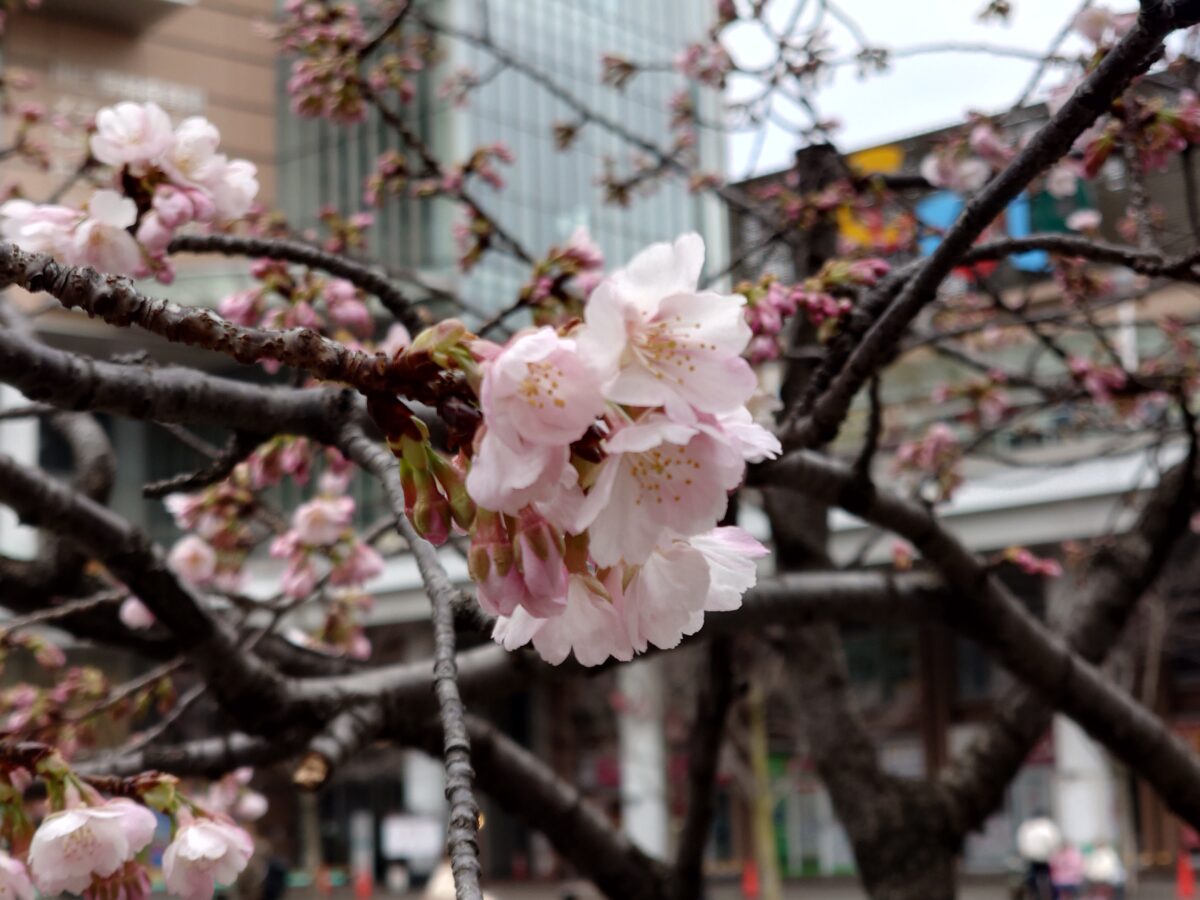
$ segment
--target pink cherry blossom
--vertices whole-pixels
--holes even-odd
[[[76,229],[72,243],[73,263],[89,265],[100,271],[121,274],[132,274],[141,266],[141,254],[137,243],[127,230],[137,220],[137,208],[134,201],[112,190],[101,190],[93,194],[87,205],[87,218]]]
[[[161,160],[161,166],[176,184],[183,186],[206,187],[222,174],[225,158],[216,152],[221,138],[219,132],[213,124],[203,117],[193,116],[182,121],[175,130]]]
[[[186,191],[169,184],[162,184],[156,188],[152,201],[152,207],[166,226],[170,228],[177,228],[195,219],[195,211],[193,203]]]
[[[687,543],[704,557],[708,567],[709,587],[702,613],[694,614],[684,634],[693,634],[703,625],[703,613],[730,611],[741,608],[743,594],[754,586],[757,580],[757,567],[755,560],[766,556],[769,552],[765,546],[740,527],[725,526],[691,538]]]
[[[333,568],[330,574],[330,583],[335,586],[350,585],[361,585],[375,578],[383,572],[384,560],[377,551],[367,543],[355,540],[345,559]]]
[[[91,153],[98,161],[118,168],[127,165],[142,167],[156,160],[171,144],[172,136],[170,116],[156,104],[125,102],[112,107],[103,108],[96,115],[96,131],[90,140]]]
[[[163,873],[167,888],[170,892],[187,900],[206,900],[211,897],[217,885],[231,886],[246,866],[254,850],[253,841],[245,831],[234,824],[213,819],[199,819],[183,825],[163,854]]]
[[[168,556],[168,563],[174,571],[186,580],[201,586],[211,581],[215,573],[217,560],[215,551],[206,541],[195,535],[189,535],[180,539],[174,546]]]
[[[577,525],[588,528],[591,554],[598,565],[609,566],[621,561],[631,564],[644,562],[656,546],[669,537],[685,537],[710,530],[725,512],[729,492],[740,483],[746,467],[740,450],[698,429],[676,423],[661,414],[652,414],[637,423],[619,429],[601,444],[608,455],[597,470],[594,482],[583,505]]]
[[[300,541],[308,545],[327,546],[337,542],[350,523],[354,514],[355,504],[353,498],[343,496],[339,497],[319,497],[304,504],[297,508],[293,515],[293,527]]]
[[[4,900],[34,900],[35,892],[25,865],[20,861],[0,850],[0,897]]]
[[[309,556],[301,555],[291,559],[281,578],[280,587],[285,596],[295,599],[303,599],[312,593],[316,586],[317,574]]]
[[[254,821],[262,817],[268,811],[268,800],[261,794],[254,791],[246,791],[239,798],[234,808],[235,816],[244,821]]]
[[[119,799],[95,807],[77,807],[50,814],[39,826],[30,844],[29,863],[34,881],[42,894],[52,896],[67,891],[78,894],[86,891],[95,876],[102,878],[110,876],[148,844],[153,835],[156,823],[153,813],[129,800]]]
[[[710,587],[710,576],[704,555],[686,542],[676,540],[664,548],[655,550],[642,564],[633,568],[624,591],[623,613],[627,632],[636,651],[643,652],[651,645],[664,649],[674,648],[697,621],[701,622]]]
[[[252,206],[260,187],[257,177],[257,167],[252,163],[243,159],[236,159],[225,162],[213,180],[209,184],[215,206],[215,216],[224,221],[235,221],[245,216]]]
[[[336,323],[359,335],[369,336],[374,329],[374,321],[366,304],[360,299],[354,297],[348,300],[336,303],[330,302],[329,308],[330,318]]]
[[[520,441],[512,446],[494,434],[490,428],[481,429],[475,454],[466,481],[468,495],[481,508],[515,515],[524,507],[536,504],[553,502],[559,493],[564,480],[573,481],[574,469],[569,465],[570,447],[538,445]]]
[[[523,607],[517,607],[511,615],[498,618],[493,629],[493,640],[511,651],[532,641],[535,649],[548,663],[559,664],[573,653],[579,663],[585,666],[599,665],[611,657],[623,661],[632,659],[634,650],[620,612],[620,582],[614,571],[603,585],[591,577],[572,575],[568,585],[567,600],[562,614],[551,618],[536,618]]]
[[[686,234],[672,243],[655,244],[638,254],[626,267],[614,273],[593,291],[585,309],[586,327],[578,337],[580,355],[602,375],[604,396],[612,402],[643,407],[665,406],[669,414],[687,419],[691,409],[718,414],[741,406],[757,387],[756,375],[742,355],[752,335],[744,316],[745,297],[696,290],[704,259],[704,243],[697,234]]]
[[[152,627],[157,621],[155,616],[143,602],[135,597],[130,597],[123,601],[119,609],[118,616],[120,620],[126,627],[136,630],[142,630]]]
[[[574,340],[560,337],[550,326],[517,335],[491,362],[485,364],[480,396],[485,421],[490,433],[514,447],[523,442],[540,445],[561,446],[579,439],[601,413],[605,405],[598,379],[579,356]]]
[[[63,260],[69,260],[73,254],[72,237],[73,231],[82,218],[78,211],[64,206],[52,205],[37,205],[25,200],[9,200],[0,206],[0,233],[5,239],[32,253],[47,253]]]

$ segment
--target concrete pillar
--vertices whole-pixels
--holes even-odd
[[[627,703],[618,718],[622,821],[625,832],[640,849],[656,859],[667,859],[669,838],[666,773],[666,755],[663,725],[663,685],[662,658],[652,658],[618,667],[618,686]]]
[[[35,467],[38,463],[39,443],[38,433],[39,420],[34,417],[4,421],[0,419],[0,449],[18,463]],[[37,554],[37,533],[35,529],[19,525],[16,515],[6,507],[0,507],[0,552],[12,557],[31,558]],[[29,402],[19,391],[7,385],[0,385],[0,410],[21,406]]]
[[[1111,768],[1103,751],[1079,726],[1065,716],[1057,715],[1053,723],[1055,755],[1054,811],[1065,839],[1077,845],[1100,842],[1116,843],[1118,830],[1116,814],[1116,789]]]

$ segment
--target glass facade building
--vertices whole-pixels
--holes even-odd
[[[584,224],[600,245],[610,266],[621,264],[646,244],[697,229],[706,235],[715,268],[727,252],[725,227],[712,201],[690,193],[682,179],[672,178],[647,195],[634,197],[628,207],[605,205],[598,179],[607,158],[628,172],[630,146],[595,123],[584,127],[569,150],[556,149],[553,125],[578,121],[579,114],[523,72],[500,65],[488,50],[446,35],[439,40],[443,57],[404,112],[413,128],[446,160],[464,161],[476,147],[502,141],[515,157],[512,166],[498,165],[507,185],[499,192],[477,181],[469,188],[475,200],[536,257]],[[660,71],[642,73],[620,92],[600,82],[602,55],[613,52],[638,62],[666,63],[710,24],[711,4],[701,0],[594,0],[448,0],[424,6],[430,17],[460,31],[482,36],[554,81],[590,109],[617,120],[636,135],[668,147],[670,96],[685,85],[677,73]],[[380,153],[401,147],[398,139],[376,115],[351,128],[298,119],[280,110],[280,198],[283,209],[295,223],[310,221],[321,204],[331,203],[344,211],[361,209],[362,184]],[[456,211],[451,203],[391,199],[378,212],[374,252],[385,264],[412,267],[448,278],[476,306],[491,311],[507,305],[529,274],[526,266],[495,252],[466,277],[458,276],[451,227]],[[444,77],[466,67],[482,80],[463,109],[436,94]],[[702,169],[721,170],[721,140],[710,134],[700,136]],[[288,103],[281,78],[281,107]]]

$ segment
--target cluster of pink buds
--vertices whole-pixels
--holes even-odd
[[[875,285],[881,277],[889,271],[889,264],[881,259],[870,258],[855,260],[830,260],[819,273],[798,285],[787,286],[768,274],[757,283],[743,283],[735,289],[747,299],[746,318],[753,335],[748,351],[752,363],[757,364],[778,357],[780,350],[778,340],[786,320],[800,311],[827,338],[835,332],[838,325],[852,308],[851,297],[856,289]]]
[[[1069,257],[1060,257],[1055,260],[1054,279],[1061,292],[1064,301],[1070,305],[1081,305],[1111,294],[1115,287],[1112,277],[1098,271],[1084,259]]]
[[[733,69],[733,63],[728,53],[718,41],[714,39],[707,42],[690,44],[676,56],[674,63],[675,69],[685,76],[718,89],[724,89],[727,77]]]
[[[89,666],[63,668],[60,663],[56,668],[54,683],[49,687],[22,682],[0,692],[0,713],[4,714],[0,735],[8,739],[52,741],[65,756],[72,756],[79,748],[94,745],[96,736],[94,724],[85,715],[108,697],[110,685],[106,677],[99,669]],[[132,707],[128,705],[121,708],[110,708],[110,715],[120,717],[132,711]]]
[[[769,202],[775,207],[773,211],[787,224],[802,229],[810,229],[835,214],[838,209],[856,198],[856,192],[848,181],[840,180],[818,191],[802,193],[796,189],[796,179],[794,171],[782,181],[777,180],[753,190],[755,197],[763,202]]]
[[[321,494],[296,508],[293,514],[290,528],[272,541],[270,552],[273,557],[285,560],[286,566],[281,579],[282,593],[293,600],[304,600],[316,590],[324,566],[326,582],[335,587],[358,587],[378,576],[383,571],[383,560],[377,551],[358,537],[352,526],[356,506],[354,498],[329,491]]]
[[[252,516],[258,502],[250,484],[248,470],[244,464],[235,469],[230,477],[196,494],[172,494],[163,502],[179,528],[192,533],[179,540],[171,550],[169,561],[177,574],[198,586],[214,585],[223,590],[236,591],[240,585],[245,558],[257,541]]]
[[[357,343],[374,335],[375,324],[362,291],[346,280],[319,275],[312,270],[294,271],[286,262],[261,259],[251,263],[251,274],[260,283],[255,287],[240,290],[226,296],[219,303],[218,310],[223,318],[240,325],[270,329],[307,328],[334,336],[348,343]],[[279,363],[268,359],[261,363],[268,372],[278,371]]]
[[[493,144],[478,147],[464,163],[446,167],[438,177],[419,179],[413,183],[412,191],[415,196],[425,198],[440,195],[456,196],[460,194],[469,178],[477,177],[496,190],[504,188],[504,179],[496,167],[495,163],[511,164],[514,159],[510,149],[504,143],[498,142]]]
[[[1123,391],[1129,379],[1123,368],[1114,364],[1101,365],[1081,356],[1070,356],[1067,361],[1071,374],[1097,403],[1107,404],[1112,402],[1115,395]]]
[[[441,99],[448,100],[456,107],[462,109],[469,105],[471,93],[480,85],[480,78],[477,72],[469,67],[460,67],[443,80],[438,89],[438,94]]]
[[[1007,548],[999,558],[1016,566],[1028,575],[1055,578],[1061,576],[1063,571],[1062,566],[1057,560],[1039,557],[1026,548],[1014,546]]]
[[[359,122],[366,116],[366,106],[359,74],[360,52],[369,39],[357,3],[322,3],[305,0],[289,0],[285,5],[286,18],[269,33],[285,51],[300,55],[293,63],[287,89],[292,99],[292,108],[299,116],[324,117],[336,122]]]
[[[894,468],[898,473],[909,472],[923,478],[932,478],[938,487],[937,501],[947,501],[962,481],[959,465],[963,455],[961,445],[951,429],[943,423],[935,423],[928,428],[924,436],[919,440],[902,443],[897,449],[894,459]]]
[[[29,251],[48,253],[71,265],[89,265],[103,272],[141,276],[153,275],[165,283],[173,280],[173,270],[166,253],[175,232],[193,223],[208,226],[239,220],[248,213],[259,190],[255,165],[243,159],[230,160],[218,150],[221,135],[204,117],[189,117],[173,129],[169,116],[155,104],[123,103],[98,111],[89,149],[96,160],[113,168],[113,187],[95,191],[82,210],[60,205],[40,205],[13,199],[0,206],[0,235]]]
[[[604,255],[584,226],[579,226],[563,245],[552,247],[543,259],[536,263],[530,281],[520,290],[521,301],[534,310],[534,319],[537,324],[555,324],[582,315],[582,304],[603,278]]]
[[[951,401],[959,399],[964,400],[969,404],[968,410],[959,417],[965,423],[992,426],[1002,421],[1012,408],[1011,399],[1005,387],[1007,376],[1002,370],[991,370],[986,378],[976,379],[956,384],[938,384],[931,393],[931,403],[940,407]]]

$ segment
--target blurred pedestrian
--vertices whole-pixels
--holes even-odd
[[[1113,847],[1106,843],[1100,843],[1089,852],[1084,863],[1084,876],[1089,890],[1088,897],[1097,900],[1123,900],[1126,877],[1126,872],[1119,855]]]
[[[1050,861],[1061,845],[1062,837],[1058,826],[1046,816],[1038,815],[1022,823],[1018,829],[1016,837],[1017,849],[1026,867],[1025,890],[1030,900],[1053,900],[1055,895],[1050,870]]]
[[[1084,878],[1084,858],[1078,847],[1066,839],[1050,859],[1050,875],[1057,900],[1075,900],[1080,897]]]

